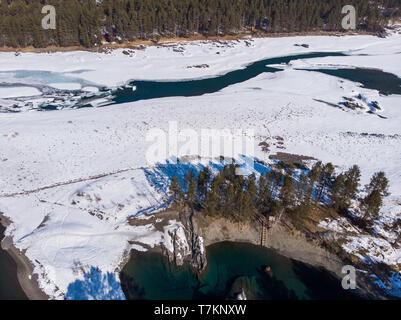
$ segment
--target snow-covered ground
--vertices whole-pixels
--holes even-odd
[[[344,66],[353,66],[377,68],[401,76],[401,66],[397,61],[397,57],[400,53],[400,44],[401,35],[398,34],[386,39],[370,36],[348,36],[344,37],[310,36],[305,36],[282,38],[259,38],[246,40],[214,42],[204,41],[185,42],[178,44],[166,44],[162,46],[150,46],[143,50],[136,50],[131,56],[123,54],[124,49],[115,50],[108,54],[88,52],[30,53],[23,53],[17,56],[13,52],[0,54],[0,71],[16,71],[37,70],[53,72],[53,79],[60,78],[58,82],[65,82],[69,78],[81,78],[89,82],[95,83],[109,87],[123,85],[129,80],[174,80],[207,77],[242,68],[247,64],[255,61],[270,58],[310,52],[333,52],[342,51],[354,55],[349,57],[327,58],[316,59],[315,64],[338,64]],[[187,67],[208,64],[208,68]],[[294,46],[296,44],[308,44],[309,48]]]
[[[168,132],[170,122],[176,123],[179,130],[192,129],[199,133],[203,129],[254,130],[256,157],[267,162],[270,154],[285,152],[313,157],[336,165],[339,171],[357,163],[362,169],[362,184],[367,183],[374,172],[384,170],[390,181],[391,197],[387,199],[383,213],[386,223],[391,224],[401,212],[401,97],[396,95],[382,96],[377,91],[361,88],[358,84],[320,73],[297,70],[295,68],[328,65],[377,68],[401,76],[400,54],[401,50],[401,34],[394,34],[385,39],[369,36],[321,37],[303,37],[243,40],[224,43],[204,42],[185,43],[172,47],[152,47],[135,51],[132,57],[124,55],[120,49],[108,54],[84,52],[73,52],[46,54],[24,53],[19,56],[9,53],[0,53],[0,71],[33,70],[49,71],[53,73],[29,73],[29,78],[19,78],[20,83],[33,83],[35,76],[44,83],[66,88],[65,76],[80,80],[66,86],[118,86],[131,79],[185,79],[212,76],[236,69],[256,60],[298,53],[344,51],[352,56],[319,58],[296,62],[285,67],[283,72],[262,74],[245,82],[228,87],[219,92],[196,97],[176,97],[134,102],[101,108],[0,114],[0,210],[14,222],[6,232],[33,263],[44,291],[54,298],[74,297],[68,288],[74,283],[79,287],[89,272],[117,272],[130,247],[146,251],[138,242],[150,246],[167,241],[166,232],[157,231],[152,224],[133,227],[127,223],[128,217],[165,208],[169,174],[161,171],[158,182],[149,177],[149,172],[158,173],[157,167],[149,165],[145,156],[151,144],[146,138],[150,129],[157,128]],[[321,100],[336,104],[346,98],[360,95],[367,101],[377,101],[382,108],[377,114],[367,114],[368,106],[362,110],[341,109],[316,101]],[[400,263],[401,251],[393,248],[383,261],[390,264]],[[367,241],[358,238],[347,244],[350,250],[358,251]],[[264,141],[270,144],[270,153],[263,152],[257,144]],[[210,68],[186,68],[207,63]],[[284,139],[282,144],[275,143],[276,136]],[[309,49],[293,45],[308,43]],[[171,228],[177,228],[177,222],[171,220]],[[55,81],[55,73],[63,77]],[[52,74],[52,80],[42,80]]]
[[[0,88],[0,98],[11,98],[18,97],[31,96],[40,95],[41,93],[40,91],[35,88],[29,87],[2,87],[4,88]]]

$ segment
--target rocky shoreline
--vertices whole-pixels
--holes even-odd
[[[168,210],[166,220],[175,218],[182,224],[185,238],[180,237],[176,231],[170,235],[173,243],[173,251],[161,244],[152,249],[159,251],[167,257],[169,262],[180,266],[187,262],[196,274],[202,273],[207,266],[206,247],[213,244],[226,241],[237,242],[243,242],[257,245],[261,244],[261,224],[255,221],[244,223],[234,223],[224,218],[214,218],[208,217],[199,212],[193,212],[185,210],[179,212]],[[344,276],[342,269],[344,265],[351,264],[352,262],[336,253],[323,241],[298,230],[282,220],[272,225],[267,232],[267,247],[276,251],[285,257],[305,263],[317,268],[323,268],[334,274],[340,281]],[[49,298],[40,288],[37,279],[37,275],[33,273],[34,267],[31,261],[14,245],[11,237],[6,236],[1,243],[2,248],[10,255],[17,265],[17,277],[22,289],[30,300],[48,300]],[[357,294],[363,299],[387,299],[372,283],[368,276],[359,277],[357,285]],[[7,228],[11,222],[8,218],[0,214],[0,223]],[[131,253],[127,252],[126,258],[120,265],[120,271],[128,261]],[[187,246],[181,244],[185,239]]]
[[[199,212],[191,213],[185,210],[177,214],[177,218],[185,227],[185,236],[190,245],[187,251],[177,250],[169,251],[161,245],[161,252],[168,258],[169,262],[178,265],[189,263],[195,273],[201,274],[207,265],[206,254],[206,247],[213,244],[226,241],[235,242],[243,242],[261,246],[261,235],[262,225],[255,221],[240,224],[232,222],[224,218],[214,218],[208,217]],[[345,274],[341,271],[345,265],[352,265],[359,271],[363,267],[360,262],[356,262],[336,251],[335,247],[330,245],[330,241],[325,241],[323,236],[314,234],[299,230],[284,219],[280,219],[267,230],[267,248],[272,249],[286,257],[312,266],[316,268],[322,268],[333,274],[338,280],[340,285]],[[369,275],[362,272],[357,272],[357,287],[354,293],[362,299],[386,299],[390,298],[374,285]]]
[[[29,300],[49,300],[49,298],[41,289],[38,282],[37,275],[33,274],[34,268],[32,263],[19,249],[14,246],[12,237],[6,236],[1,242],[1,246],[10,256],[15,262],[17,266],[17,275],[18,281],[22,289],[25,293]],[[6,229],[12,222],[6,217],[0,213],[0,222]]]

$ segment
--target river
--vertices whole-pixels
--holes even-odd
[[[130,81],[128,86],[121,87],[114,90],[110,88],[101,88],[99,93],[89,95],[79,90],[72,91],[64,90],[46,89],[54,92],[55,101],[59,101],[60,105],[54,102],[50,103],[39,104],[38,109],[44,111],[50,111],[65,107],[70,103],[69,107],[76,108],[92,107],[92,103],[100,98],[106,99],[105,105],[113,105],[123,103],[152,99],[178,96],[185,97],[198,96],[210,93],[215,93],[229,86],[247,81],[263,73],[274,73],[283,71],[282,68],[273,67],[274,65],[287,64],[292,61],[303,59],[306,60],[310,59],[334,56],[348,56],[344,53],[338,52],[316,52],[311,53],[271,58],[253,62],[241,69],[212,77],[199,79],[166,81],[144,81],[134,80]],[[360,83],[366,88],[377,90],[382,94],[388,95],[393,94],[401,94],[401,79],[393,74],[374,69],[356,68],[351,68],[329,69],[322,68],[320,69],[307,69],[307,71],[315,72],[319,72]],[[63,75],[59,73],[44,73],[39,71],[33,74],[38,76],[58,79],[58,77],[62,79]],[[19,76],[29,76],[33,72],[25,70],[19,70]],[[17,112],[20,107],[15,107],[11,112]],[[75,95],[73,99],[68,100],[71,94]],[[10,84],[4,84],[0,86],[10,86]],[[76,81],[83,83],[83,80]]]
[[[0,300],[26,300],[27,297],[21,287],[17,278],[17,265],[9,254],[4,250],[0,246]],[[0,241],[4,238],[4,234],[5,228],[0,223]]]

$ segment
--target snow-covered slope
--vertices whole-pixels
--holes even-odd
[[[203,129],[254,129],[256,157],[267,162],[269,155],[280,151],[313,157],[336,165],[339,171],[357,163],[361,168],[363,185],[375,171],[384,170],[390,180],[391,198],[387,199],[383,214],[390,225],[401,211],[401,96],[382,96],[376,91],[362,88],[353,82],[314,72],[295,70],[295,67],[312,67],[320,64],[379,68],[400,76],[401,35],[395,34],[385,40],[369,36],[279,38],[228,42],[227,44],[197,42],[179,45],[183,52],[177,52],[170,48],[151,47],[130,57],[117,50],[109,54],[78,52],[47,54],[23,54],[15,57],[12,53],[0,53],[0,70],[44,70],[72,75],[89,83],[114,86],[132,79],[179,79],[210,76],[238,68],[249,62],[268,57],[315,51],[346,51],[353,56],[310,59],[287,66],[283,72],[261,75],[248,81],[234,85],[216,93],[191,98],[179,97],[150,100],[98,108],[0,115],[0,210],[14,222],[6,231],[34,264],[43,290],[54,298],[75,297],[68,288],[78,288],[89,273],[98,271],[113,274],[119,269],[130,248],[144,250],[166,240],[164,234],[150,223],[133,227],[126,220],[131,216],[165,208],[169,176],[147,162],[145,154],[152,143],[145,138],[150,129],[157,128],[168,132],[170,122],[176,123],[179,130],[192,129],[199,133]],[[377,101],[383,109],[375,114],[366,113],[368,109],[352,110],[330,106],[317,100],[336,104],[345,97],[354,97],[360,94],[369,101]],[[399,263],[400,251],[395,250],[384,261],[388,263]],[[268,142],[270,151],[266,153],[257,145],[261,142]],[[207,63],[210,68],[186,68],[188,66]],[[309,43],[310,49],[295,47],[294,43]],[[350,250],[357,250],[362,243],[349,243]],[[172,221],[171,228],[176,228],[176,222]]]

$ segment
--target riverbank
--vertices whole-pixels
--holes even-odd
[[[334,31],[315,31],[311,32],[274,33],[243,33],[236,35],[214,36],[204,36],[199,34],[188,37],[161,37],[158,41],[148,40],[141,40],[127,41],[120,43],[105,43],[99,46],[93,47],[73,46],[65,47],[51,46],[43,48],[36,48],[31,46],[20,48],[4,47],[0,47],[0,52],[43,53],[69,52],[74,51],[78,51],[99,52],[110,49],[112,50],[119,49],[136,49],[141,46],[164,46],[172,43],[181,44],[196,41],[215,41],[213,42],[225,41],[242,40],[252,38],[278,38],[304,36],[333,36],[337,37],[344,36],[369,35],[375,35],[377,33],[361,31],[346,31],[342,32]]]
[[[2,115],[3,125],[1,140],[2,159],[0,188],[4,194],[22,194],[17,197],[0,197],[0,207],[13,221],[13,234],[20,248],[25,249],[39,274],[40,285],[50,297],[64,297],[70,283],[83,278],[74,272],[77,259],[84,265],[97,267],[104,272],[115,272],[125,251],[137,247],[133,241],[147,243],[150,247],[160,242],[165,232],[155,230],[152,224],[131,228],[126,222],[128,216],[139,216],[163,208],[172,174],[198,165],[182,166],[149,166],[144,155],[151,145],[145,138],[150,129],[159,128],[168,133],[170,123],[176,123],[179,130],[192,129],[199,133],[208,128],[235,130],[239,128],[255,130],[255,156],[271,165],[268,155],[282,152],[306,156],[332,163],[340,170],[347,170],[353,163],[361,167],[361,185],[366,184],[374,172],[384,171],[390,180],[392,197],[387,199],[378,224],[390,227],[390,236],[343,233],[341,244],[350,252],[391,266],[398,262],[399,250],[392,247],[392,216],[396,217],[400,192],[398,157],[400,128],[399,96],[384,97],[375,92],[358,87],[355,83],[315,72],[301,71],[297,68],[340,66],[376,67],[397,74],[401,72],[396,60],[400,51],[400,34],[385,39],[369,36],[353,37],[305,37],[232,42],[230,48],[218,43],[195,43],[181,48],[152,48],[137,50],[132,58],[118,50],[108,54],[80,52],[64,54],[25,54],[1,53],[4,76],[9,82],[42,82],[91,80],[112,86],[130,79],[146,78],[151,80],[200,78],[224,74],[265,58],[306,53],[313,51],[325,52],[342,51],[350,55],[294,62],[280,67],[286,69],[273,75],[261,75],[215,93],[194,97],[180,97],[157,99],[117,105],[105,108],[86,108],[53,112],[31,112]],[[367,102],[378,101],[387,120],[357,111],[353,112],[327,106],[316,99],[337,103],[345,97],[358,99],[359,93]],[[269,154],[257,147],[259,143],[269,146]],[[325,223],[332,225],[339,222],[332,219]],[[207,63],[209,68],[194,68]],[[295,44],[309,44],[309,49]],[[65,73],[74,79],[64,79]],[[89,177],[99,177],[87,183]],[[196,155],[200,152],[189,150]]]
[[[267,242],[266,247],[276,251],[285,257],[299,261],[313,266],[318,268],[322,267],[342,278],[341,268],[344,264],[342,260],[337,256],[323,247],[321,242],[311,240],[311,234],[308,239],[305,234],[292,225],[290,220],[284,213],[281,218],[276,221],[267,232]],[[201,212],[195,212],[192,218],[193,228],[193,234],[202,237],[204,247],[206,247],[223,242],[247,243],[258,246],[261,245],[262,224],[259,221],[253,220],[241,223],[237,223],[225,218],[218,218],[207,216]],[[186,228],[186,235],[188,244],[192,237],[192,233],[189,229],[188,224],[189,218],[188,214],[169,209],[163,212],[155,214],[150,220],[158,218],[159,229],[163,229],[167,225],[169,221],[174,220],[180,221]],[[143,222],[138,219],[137,221],[131,220],[131,225],[135,226],[139,225]],[[153,251],[161,251],[154,248]],[[184,252],[175,252],[182,254]]]
[[[40,288],[38,282],[37,275],[33,274],[34,268],[33,264],[30,261],[23,253],[14,246],[12,238],[6,235],[1,242],[1,246],[9,255],[13,259],[16,264],[17,268],[17,275],[18,281],[22,289],[25,293],[29,300],[48,300],[49,298]],[[11,221],[7,218],[0,214],[0,223],[6,228],[10,225]]]
[[[253,219],[243,223],[234,223],[228,219],[211,217],[207,216],[201,212],[195,212],[192,218],[193,229],[188,227],[190,219],[188,213],[169,210],[157,214],[161,225],[168,223],[169,219],[174,219],[181,222],[186,228],[186,241],[190,244],[193,237],[201,237],[205,252],[207,247],[225,242],[246,243],[271,250],[293,261],[308,265],[312,268],[326,272],[338,280],[339,287],[344,275],[342,270],[345,265],[353,265],[356,269],[365,270],[364,266],[357,260],[353,260],[352,255],[346,254],[336,242],[327,238],[323,228],[319,227],[316,222],[333,214],[332,212],[323,208],[316,208],[310,217],[302,221],[295,221],[284,212],[267,229],[266,246],[261,246],[262,225],[260,221]],[[388,299],[389,297],[385,295],[377,288],[369,275],[362,272],[358,276],[357,289],[354,293],[358,296],[365,299]],[[193,261],[194,251],[191,247],[184,260],[202,274],[205,269],[201,268]],[[166,252],[164,249],[163,253],[170,262],[176,261],[176,257],[185,256],[185,251]],[[206,258],[206,270],[210,262]],[[183,241],[179,237],[176,241]]]
[[[221,241],[205,248],[209,265],[200,274],[192,272],[190,264],[185,264],[179,267],[172,265],[165,256],[153,250],[145,252],[135,251],[131,252],[131,258],[120,274],[122,287],[127,299],[144,299],[148,300],[169,299],[192,299],[197,300],[210,299],[214,300],[237,299],[240,293],[250,300],[287,300],[291,299],[308,300],[325,300],[358,299],[353,293],[342,289],[339,280],[330,272],[298,262],[281,255],[275,250],[264,247],[242,242]]]
[[[318,244],[308,240],[305,235],[280,220],[274,226],[267,231],[267,247],[276,251],[286,257],[292,259],[317,267],[322,267],[334,273],[338,278],[342,277],[341,269],[343,265],[342,261],[336,256],[322,247]],[[256,245],[261,245],[261,238],[262,228],[261,224],[255,221],[243,224],[235,224],[223,218],[215,220],[200,214],[198,217],[198,231],[203,238],[206,246],[224,241],[243,242],[247,242]]]

